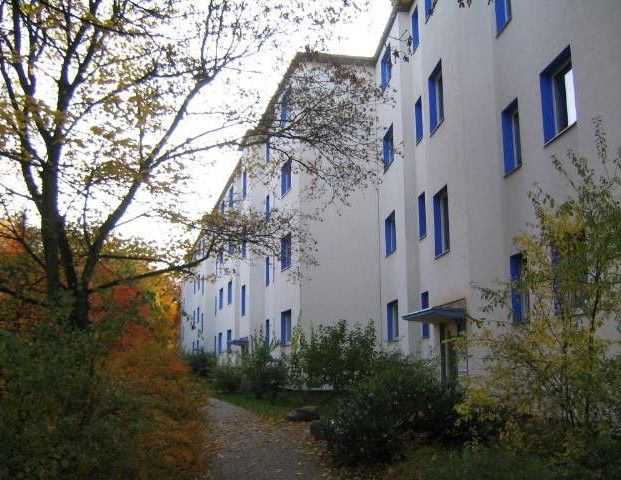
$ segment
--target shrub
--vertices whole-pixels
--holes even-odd
[[[227,361],[225,364],[216,366],[213,376],[214,382],[214,386],[216,389],[225,393],[235,393],[239,392],[242,382],[242,368]]]
[[[186,355],[186,360],[191,370],[195,375],[207,378],[211,377],[216,366],[217,361],[214,353],[197,352]]]
[[[329,450],[337,461],[344,464],[367,463],[392,460],[400,456],[404,447],[404,441],[418,434],[427,438],[445,440],[453,435],[457,415],[454,407],[461,398],[461,392],[453,385],[440,383],[435,370],[431,365],[421,361],[412,361],[398,355],[389,355],[376,360],[369,378],[356,384],[347,396],[336,402],[334,412],[326,432]]]
[[[277,341],[272,340],[268,345],[261,329],[255,334],[250,336],[250,349],[246,351],[242,357],[242,367],[245,387],[254,394],[256,398],[262,398],[267,395],[269,399],[273,403],[278,392],[287,380],[287,367],[285,359],[276,359],[271,355],[278,345]]]

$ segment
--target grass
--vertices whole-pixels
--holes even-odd
[[[261,415],[271,417],[282,418],[287,415],[290,411],[300,406],[301,403],[289,398],[278,397],[273,404],[266,399],[256,399],[253,394],[236,393],[232,394],[212,391],[211,396],[218,399],[232,404]]]

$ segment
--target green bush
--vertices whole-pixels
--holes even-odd
[[[554,467],[544,460],[532,455],[518,455],[507,450],[496,448],[486,448],[479,450],[466,449],[461,452],[447,453],[443,455],[435,455],[430,458],[417,462],[416,470],[419,474],[418,480],[556,480],[585,477],[567,477],[558,469]]]
[[[443,384],[438,380],[436,371],[430,364],[420,361],[413,361],[398,355],[383,356],[375,361],[370,377],[356,384],[348,394],[336,403],[326,434],[329,449],[336,461],[343,464],[370,463],[393,460],[401,455],[406,440],[418,435],[427,439],[445,440],[453,437],[457,418],[455,406],[462,396],[460,391],[453,384]]]
[[[227,361],[225,364],[216,366],[213,373],[214,386],[216,389],[225,393],[239,393],[242,382],[242,368]]]
[[[186,360],[189,365],[192,372],[196,375],[206,378],[210,378],[213,374],[217,361],[214,353],[197,352],[186,355]]]
[[[242,366],[244,385],[245,389],[254,394],[257,399],[267,396],[272,403],[279,391],[286,382],[288,373],[285,359],[276,359],[271,355],[279,344],[273,339],[268,345],[261,329],[255,334],[250,336],[250,348],[242,355]]]

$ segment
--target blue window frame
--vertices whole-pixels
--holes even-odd
[[[513,324],[520,324],[524,322],[526,314],[528,310],[528,297],[527,293],[520,284],[523,279],[524,257],[521,253],[510,256],[511,297],[512,317]]]
[[[214,315],[217,315],[218,305],[218,298],[217,294],[214,298]]]
[[[281,270],[285,270],[291,266],[291,234],[289,234],[282,238],[281,239],[280,252],[281,260],[280,258],[281,264]]]
[[[247,197],[247,193],[248,181],[247,172],[245,169],[242,174],[242,195],[243,199],[246,199]]]
[[[234,254],[236,249],[235,244],[234,242],[228,242],[228,249],[227,249],[229,254]]]
[[[267,222],[270,218],[271,211],[270,196],[268,193],[265,198],[265,218]]]
[[[233,207],[234,201],[234,187],[235,186],[231,185],[228,192],[228,203],[229,207]]]
[[[218,308],[221,309],[223,308],[224,296],[224,292],[223,288],[221,288],[219,289],[218,302]]]
[[[391,47],[387,46],[381,60],[381,81],[380,85],[382,89],[385,89],[389,83],[391,78],[392,72]]]
[[[425,16],[426,22],[432,14],[437,0],[425,0]]]
[[[396,231],[395,212],[393,211],[385,220],[385,246],[386,256],[388,256],[395,252],[397,247]]]
[[[577,119],[573,72],[570,47],[566,47],[557,57],[540,75],[540,82],[544,138],[544,143],[550,141],[567,128],[575,123]]]
[[[419,45],[420,41],[419,26],[418,7],[416,7],[413,12],[411,17],[412,29],[412,50],[415,51]]]
[[[419,97],[415,104],[415,110],[414,108],[415,118],[415,135],[417,145],[422,139],[424,134],[423,131],[423,120],[422,103],[422,99],[423,98]]]
[[[265,285],[268,286],[269,286],[270,282],[270,258],[271,257],[267,256],[265,258]]]
[[[284,126],[286,123],[290,116],[289,103],[289,99],[291,93],[289,89],[281,98],[280,121],[280,126]]]
[[[496,30],[498,35],[502,31],[511,19],[511,0],[495,0]]]
[[[419,235],[419,239],[422,239],[426,237],[427,232],[426,209],[426,205],[425,192],[422,192],[418,197],[418,215]]]
[[[266,344],[269,345],[270,343],[270,321],[271,320],[267,319],[265,321],[265,336],[264,336]]]
[[[242,284],[241,291],[241,303],[240,308],[241,312],[241,316],[245,316],[246,312],[246,286]]]
[[[443,83],[441,61],[439,61],[429,77],[428,81],[429,97],[430,132],[431,135],[444,119]]]
[[[421,309],[428,309],[429,307],[429,295],[428,291],[426,291],[421,293]],[[430,324],[426,322],[422,322],[422,338],[429,338],[430,336]]]
[[[240,251],[242,258],[247,258],[247,241],[245,240],[243,240],[241,246]]]
[[[520,128],[518,106],[518,102],[516,98],[513,102],[502,111],[501,117],[503,141],[504,174],[508,175],[521,166],[522,162],[520,134]]]
[[[448,197],[447,187],[446,186],[433,196],[434,220],[435,254],[436,257],[443,255],[450,250],[449,214]]]
[[[222,332],[219,332],[218,335],[218,350],[217,348],[218,353],[222,353],[223,350],[222,345],[223,336]]]
[[[220,213],[223,214],[225,213],[225,203],[223,200],[220,204]]]
[[[291,160],[286,161],[281,168],[281,196],[284,196],[291,188]]]
[[[232,330],[230,329],[228,329],[226,333],[227,347],[227,353],[230,353],[232,350],[231,346],[232,336]]]
[[[232,281],[229,281],[227,285],[227,303],[229,306],[232,302],[233,298],[233,286]]]
[[[291,325],[291,310],[288,310],[281,312],[281,345],[289,345],[291,342],[291,336],[292,332]]]
[[[393,130],[393,126],[391,125],[386,132],[383,139],[383,157],[384,171],[387,171],[394,159],[394,151]]]
[[[399,338],[399,334],[398,311],[398,300],[391,301],[387,305],[387,337],[388,341],[393,341]]]

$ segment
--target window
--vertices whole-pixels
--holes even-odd
[[[291,161],[289,160],[282,166],[281,171],[281,196],[284,196],[291,188]]]
[[[385,220],[385,244],[386,256],[391,255],[396,249],[396,233],[395,214],[394,210]]]
[[[268,346],[269,346],[270,342],[270,321],[271,320],[267,319],[265,321],[265,341]]]
[[[270,282],[270,258],[268,255],[265,259],[265,285],[268,286],[269,286]]]
[[[387,305],[387,337],[388,341],[392,341],[397,340],[399,335],[398,320],[398,300],[391,301]]]
[[[437,2],[437,0],[425,0],[425,15],[426,21],[427,21],[433,12],[435,5]]]
[[[429,295],[428,291],[426,291],[421,293],[421,309],[428,309],[429,307]],[[430,336],[430,327],[429,323],[423,321],[422,326],[422,338],[429,338]]]
[[[415,130],[416,142],[417,144],[422,140],[423,136],[423,121],[422,104],[422,100],[420,96],[415,104]]]
[[[236,250],[235,243],[233,242],[229,242],[228,245],[228,253],[232,255],[233,254],[234,254]]]
[[[514,324],[519,324],[525,322],[525,315],[528,309],[528,298],[527,293],[520,284],[522,280],[523,269],[525,260],[522,254],[515,254],[510,257],[511,298],[512,314],[512,319]]]
[[[224,214],[225,212],[225,203],[223,200],[220,204],[220,210],[221,214]]]
[[[412,51],[415,51],[419,45],[420,42],[419,31],[418,6],[413,11],[411,20],[412,22]]]
[[[446,186],[433,196],[434,220],[435,250],[435,256],[437,257],[449,251],[450,247],[449,221],[448,198],[447,187]]]
[[[240,251],[242,258],[247,258],[247,241],[245,240],[243,240],[241,246]]]
[[[441,60],[434,69],[428,80],[430,119],[430,134],[432,134],[442,121],[444,117],[443,102],[443,81],[442,77]]]
[[[241,303],[240,307],[241,311],[241,316],[245,316],[246,310],[246,287],[244,284],[241,288]]]
[[[223,302],[224,296],[223,298],[224,293],[223,288],[221,288],[219,289],[218,302],[218,308],[221,309],[223,308]]]
[[[270,196],[268,193],[265,198],[265,218],[267,222],[270,218],[271,210],[270,200]]]
[[[496,27],[497,33],[500,33],[505,27],[511,18],[511,0],[495,0]]]
[[[389,82],[391,78],[392,71],[391,50],[390,46],[387,46],[385,50],[384,54],[381,60],[381,88],[385,89]]]
[[[217,348],[218,353],[222,353],[223,349],[222,348],[222,342],[223,336],[222,332],[219,332],[218,335],[218,350]]]
[[[214,312],[215,316],[217,314],[218,304],[218,296],[215,296],[214,299]]]
[[[418,197],[418,212],[419,234],[419,239],[422,239],[426,237],[426,205],[425,194],[423,191]]]
[[[233,296],[233,288],[232,281],[229,281],[227,285],[227,303],[229,306],[232,302]]]
[[[393,130],[393,126],[391,125],[385,134],[383,140],[383,155],[384,171],[386,171],[390,166],[394,159],[394,153]]]
[[[290,115],[289,105],[290,89],[282,97],[281,101],[280,120],[280,126],[284,126],[286,123]]]
[[[281,313],[281,344],[285,345],[289,345],[291,342],[291,310],[287,310],[282,312]]]
[[[229,207],[233,207],[234,199],[234,189],[233,185],[231,185],[228,192],[228,203]]]
[[[281,260],[281,270],[285,270],[291,266],[291,233],[281,239],[281,246],[280,250]]]
[[[231,353],[232,349],[231,348],[232,334],[232,330],[230,329],[228,329],[226,333],[227,347],[227,353]]]
[[[245,169],[242,174],[242,195],[243,199],[246,199],[247,197],[247,191],[248,183],[247,172]]]
[[[503,139],[504,173],[508,175],[521,166],[522,162],[518,105],[517,98],[502,112],[501,116]]]
[[[545,144],[551,140],[568,127],[575,123],[577,118],[575,99],[574,81],[570,50],[568,46],[540,75],[540,81],[544,137]]]

